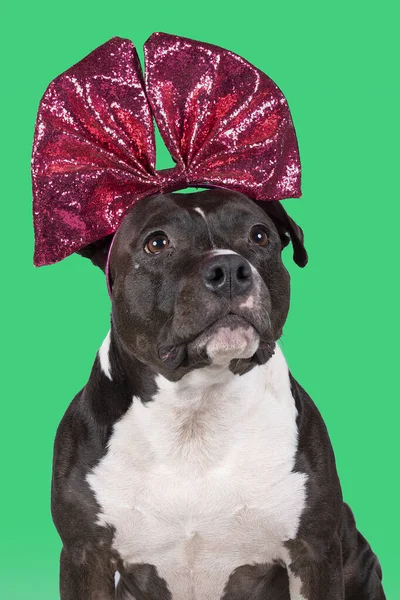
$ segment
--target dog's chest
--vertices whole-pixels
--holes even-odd
[[[126,415],[115,425],[107,453],[88,478],[100,506],[99,522],[115,527],[114,546],[127,566],[139,563],[155,565],[159,577],[164,579],[173,599],[219,600],[232,572],[241,565],[264,564],[277,560],[286,561],[285,541],[295,537],[305,500],[305,475],[293,471],[297,442],[296,409],[290,390],[286,364],[279,350],[266,366],[256,368],[246,375],[230,377],[226,385],[212,384],[201,398],[196,398],[191,385],[200,384],[201,373],[196,373],[187,388],[178,385],[180,398],[175,384],[159,380],[160,391],[151,403],[143,406],[137,398]]]

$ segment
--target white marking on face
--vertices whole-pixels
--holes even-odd
[[[235,255],[239,255],[238,253],[229,249],[217,249],[210,251],[209,254],[214,255],[212,256],[231,254]]]
[[[110,381],[112,381],[110,361],[109,360],[110,337],[111,331],[109,331],[106,336],[98,352],[100,363],[101,368]]]
[[[170,382],[159,374],[156,379],[158,390],[151,402],[143,404],[138,397],[120,420],[115,423],[106,454],[87,477],[101,509],[98,515],[98,525],[115,527],[114,547],[126,564],[147,563],[155,566],[160,577],[164,578],[174,600],[190,600],[195,589],[196,600],[219,600],[231,573],[241,565],[279,561],[289,564],[284,542],[296,537],[306,499],[305,484],[308,476],[293,470],[297,445],[296,405],[291,392],[288,367],[281,351],[277,346],[274,356],[266,363],[239,377],[224,367],[207,367],[190,372],[177,382]]]
[[[204,212],[201,208],[197,207],[194,208],[194,209],[197,213],[201,215],[205,222],[212,247],[215,247],[215,244],[212,233],[211,232],[208,221],[207,222],[206,216]]]
[[[205,221],[206,219],[206,217],[204,212],[201,208],[197,207],[193,209],[200,214],[204,219]]]
[[[240,304],[240,308],[247,308],[252,309],[254,306],[254,296],[252,295],[248,297],[246,301]]]
[[[135,268],[136,270],[139,269],[140,266],[139,263],[135,263]]]

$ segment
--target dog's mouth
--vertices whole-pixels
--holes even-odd
[[[263,362],[262,357],[270,356],[274,340],[262,340],[260,334],[252,323],[244,317],[230,313],[215,321],[191,339],[183,343],[170,346],[163,346],[159,348],[159,357],[167,369],[176,370],[179,366],[196,367],[212,364],[218,366],[229,365],[231,361],[249,361],[258,354],[258,363]]]
[[[212,364],[219,365],[229,364],[231,360],[236,359],[249,358],[255,353],[259,346],[260,338],[254,327],[249,321],[242,317],[232,314],[228,314],[207,328],[194,340],[188,346],[188,354],[193,356],[194,358],[198,355],[203,356],[204,352]]]

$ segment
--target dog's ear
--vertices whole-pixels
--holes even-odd
[[[279,201],[273,201],[267,202],[263,202],[256,202],[267,214],[271,218],[275,225],[281,238],[282,248],[286,247],[292,240],[293,248],[293,259],[298,266],[303,267],[308,263],[308,256],[304,244],[304,235],[303,231],[287,213]]]
[[[114,234],[111,234],[97,241],[86,246],[77,252],[77,254],[90,259],[94,265],[100,268],[104,273],[106,266],[107,258],[109,250]]]

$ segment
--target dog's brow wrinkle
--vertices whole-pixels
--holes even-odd
[[[100,363],[101,368],[104,373],[110,381],[112,381],[111,372],[111,367],[109,357],[110,339],[110,335],[111,331],[109,330],[98,352]]]

